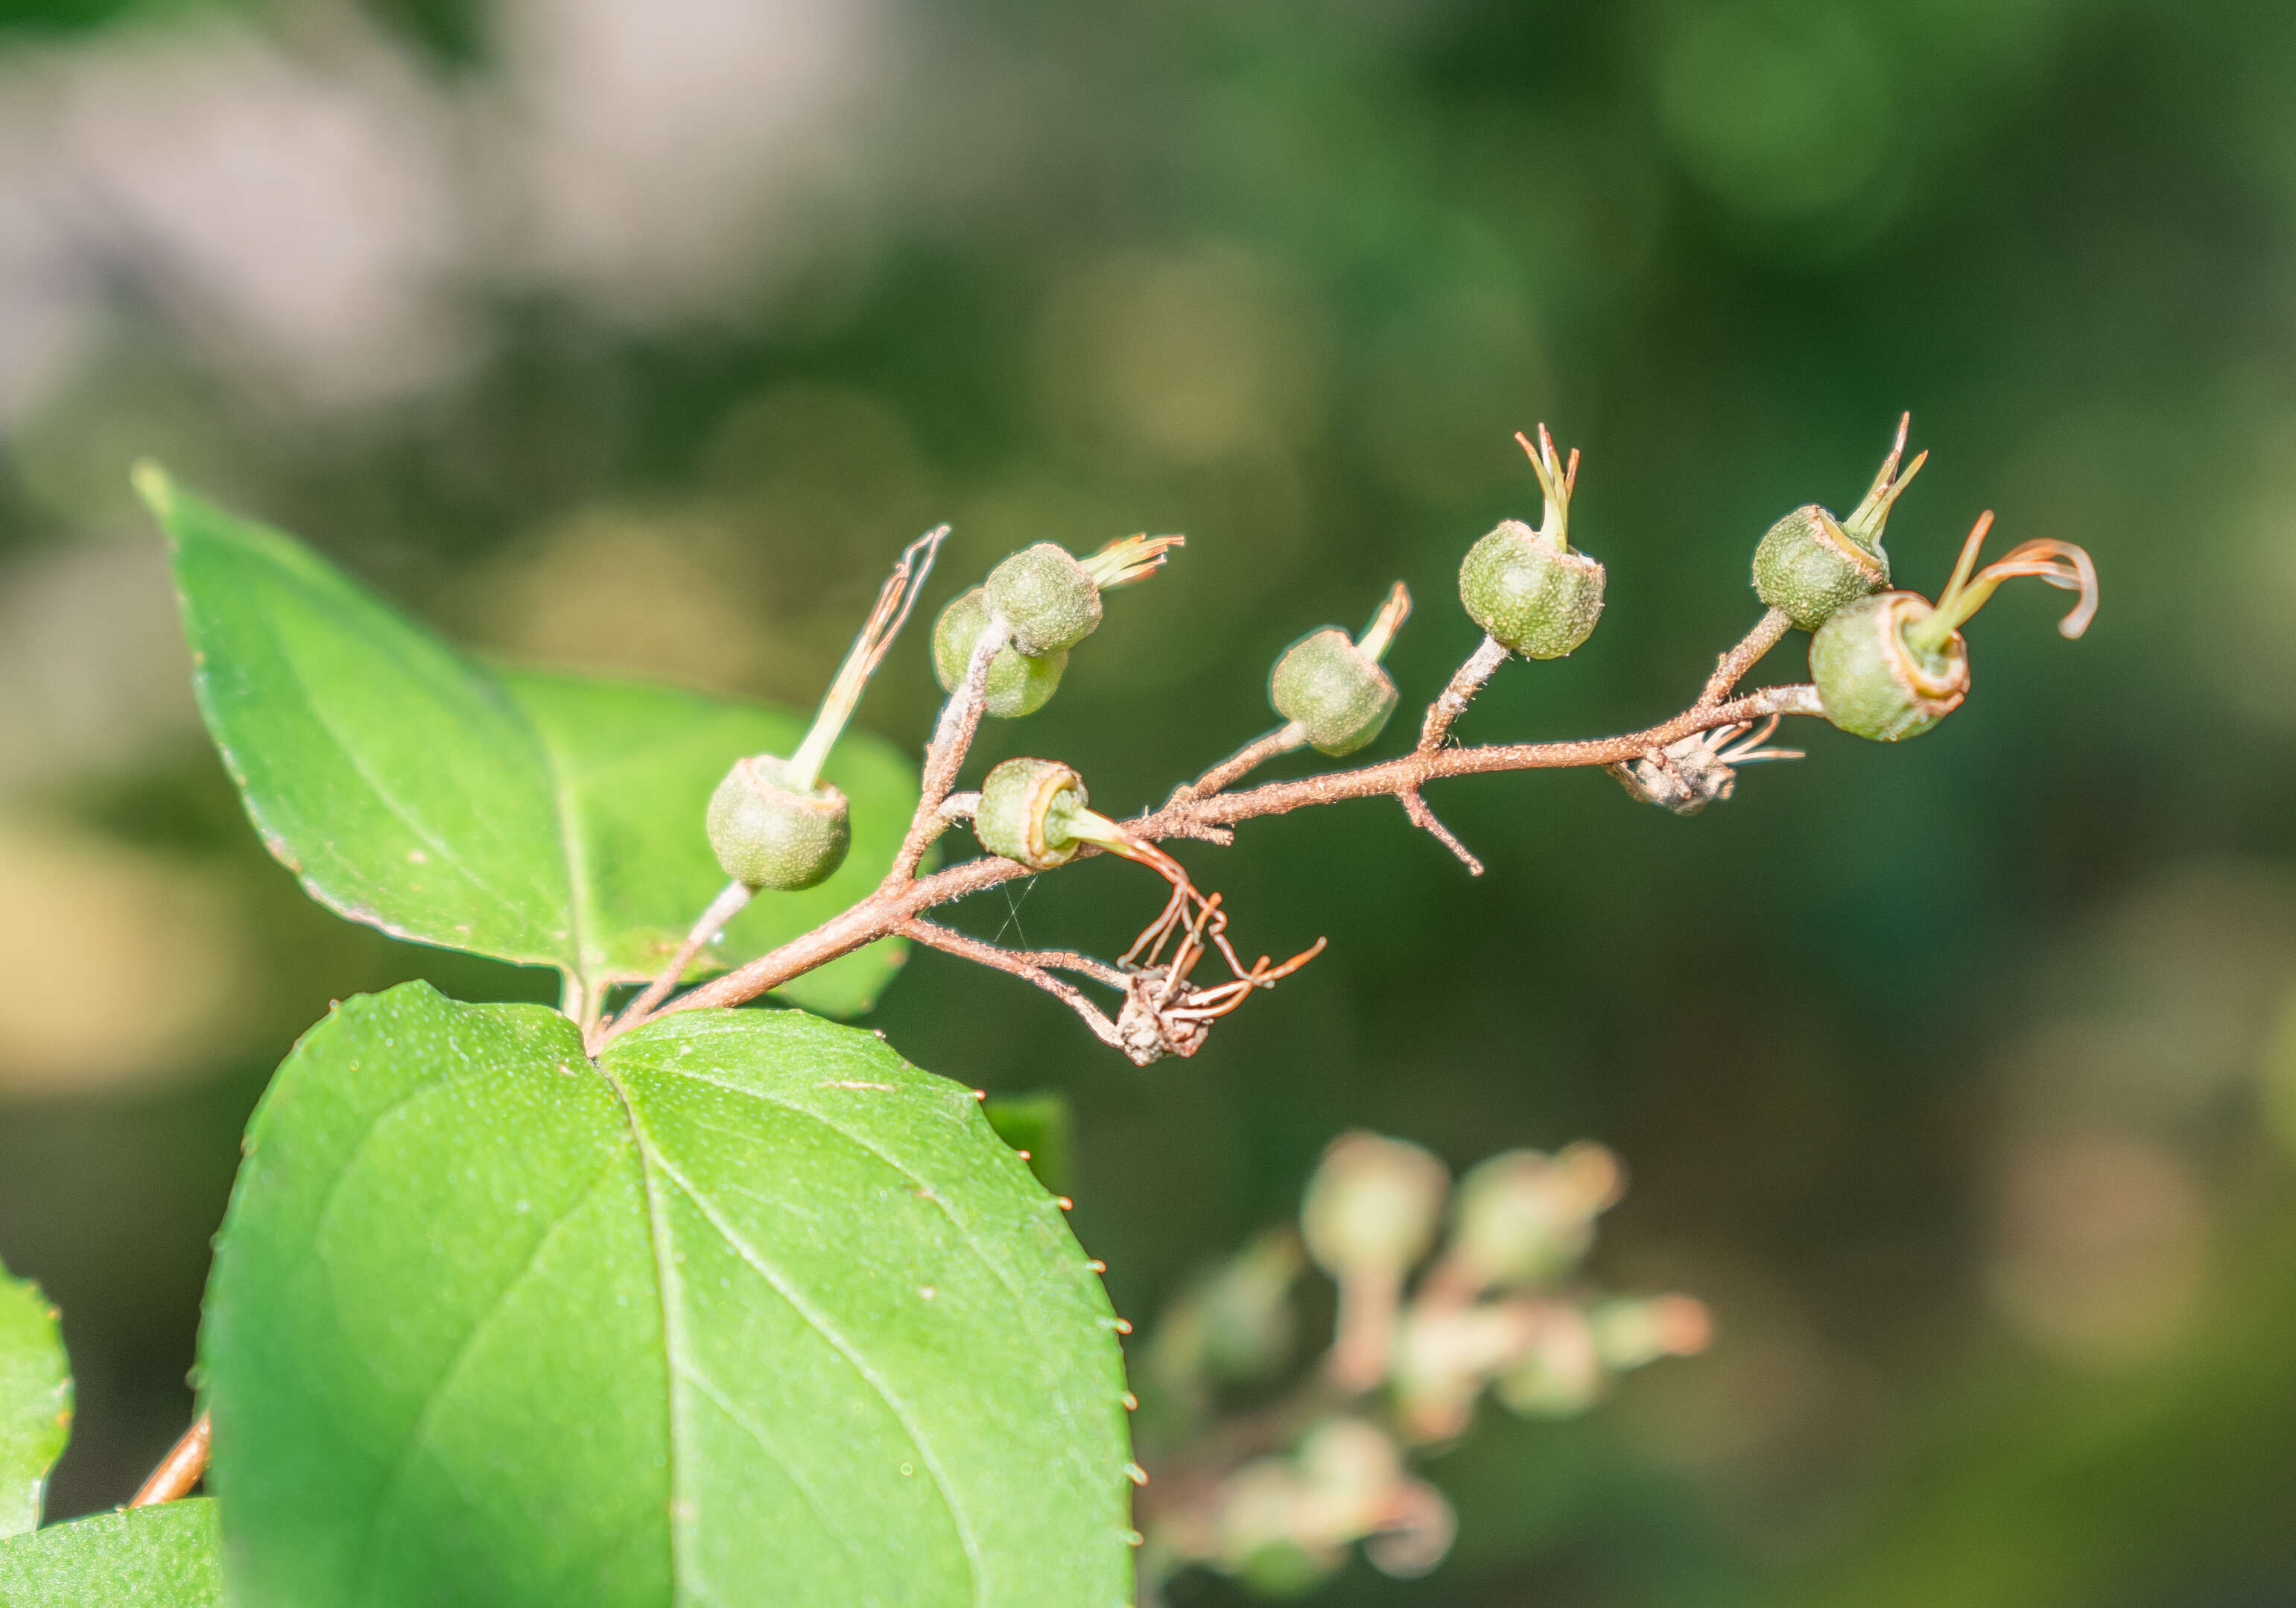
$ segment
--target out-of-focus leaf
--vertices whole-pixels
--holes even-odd
[[[0,1267],[0,1538],[31,1530],[38,1522],[47,1473],[69,1440],[73,1389],[53,1310],[36,1284],[11,1278]]]
[[[1062,1195],[1072,1193],[1074,1185],[1073,1118],[1067,1096],[1056,1091],[1040,1091],[988,1097],[982,1108],[990,1127],[1027,1161],[1032,1172],[1046,1188]]]
[[[562,970],[589,991],[651,977],[725,882],[701,828],[709,793],[739,756],[793,750],[807,723],[800,714],[646,685],[485,667],[468,660],[282,533],[237,518],[184,492],[147,464],[136,483],[170,539],[198,701],[265,844],[330,908],[401,937]],[[891,857],[918,797],[912,767],[883,741],[854,732],[840,742],[824,773],[852,802],[853,851],[839,874],[803,894],[761,894],[729,927],[705,970],[741,963],[803,932],[865,894]],[[847,1015],[869,1008],[900,962],[902,946],[885,942],[791,983],[787,997],[815,1010]]]
[[[612,1043],[594,1066],[565,1019],[534,1005],[460,1005],[416,983],[341,1005],[284,1064],[258,1117],[218,1251],[202,1350],[238,1601],[249,1608],[332,1603],[644,1605],[711,1604],[1117,1604],[1130,1601],[1122,1372],[1108,1304],[1056,1206],[985,1122],[970,1091],[906,1065],[873,1036],[792,1012],[696,1012],[670,1016]]]
[[[209,1608],[223,1602],[221,1562],[214,1500],[198,1497],[102,1514],[0,1542],[0,1605],[10,1608]]]

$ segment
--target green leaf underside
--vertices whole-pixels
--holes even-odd
[[[146,472],[139,482],[170,540],[200,708],[265,844],[331,909],[401,937],[563,971],[588,989],[651,978],[725,882],[701,825],[708,796],[734,759],[750,752],[791,753],[808,724],[801,714],[654,685],[475,664],[365,591],[288,536],[233,516]],[[733,922],[702,972],[742,963],[808,931],[866,895],[890,859],[917,801],[917,778],[891,744],[849,732],[824,772],[851,800],[853,850],[839,874],[802,894],[763,894]],[[888,941],[807,974],[781,991],[791,1001],[838,1016],[868,1009],[899,964],[903,946]]]
[[[36,1284],[10,1278],[0,1267],[0,1538],[30,1530],[38,1523],[46,1475],[68,1442],[72,1401],[71,1382],[54,1312]]]
[[[1105,1298],[1054,1204],[988,1127],[969,1091],[908,1066],[872,1035],[791,1012],[688,1012],[617,1039],[594,1068],[565,1019],[534,1005],[463,1005],[413,983],[345,1004],[304,1039],[266,1095],[220,1242],[202,1343],[204,1383],[218,1430],[212,1485],[226,1506],[235,1601],[247,1608],[344,1604],[962,1604],[1114,1608],[1131,1600],[1121,1363]]]
[[[214,1501],[202,1497],[95,1515],[0,1543],[0,1608],[211,1608],[222,1603],[222,1568]]]

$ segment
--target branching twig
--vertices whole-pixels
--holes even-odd
[[[188,1495],[201,1481],[208,1467],[212,1433],[210,1418],[203,1413],[190,1429],[180,1438],[127,1505],[133,1508],[175,1500]]]
[[[1067,952],[1009,951],[922,919],[911,919],[899,931],[921,943],[1029,980],[1068,1005],[1095,1036],[1111,1047],[1122,1048],[1122,1040],[1118,1026],[1074,986],[1052,974],[1046,967],[1051,964],[1085,972],[1121,989],[1127,980],[1116,969],[1086,956]]]
[[[1570,742],[1449,747],[1405,756],[1351,770],[1267,783],[1255,788],[1178,801],[1125,823],[1126,833],[1143,842],[1196,836],[1249,819],[1352,799],[1417,793],[1430,780],[1495,772],[1602,766],[1635,758],[1697,732],[1761,720],[1772,714],[1822,714],[1814,687],[1802,684],[1771,687],[1704,709],[1693,708],[1659,725],[1620,736]],[[923,911],[1035,873],[1013,860],[984,856],[912,881],[888,880],[875,893],[800,938],[668,1002],[658,1013],[740,1005],[870,942],[898,933]]]

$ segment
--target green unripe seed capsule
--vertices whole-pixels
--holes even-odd
[[[1810,664],[1820,702],[1828,719],[1841,729],[1877,741],[1898,741],[1924,732],[1961,703],[1970,683],[1966,645],[1960,630],[2005,579],[2027,576],[2080,595],[2075,607],[2060,621],[2060,633],[2070,639],[2081,636],[2097,609],[2099,587],[2088,553],[2075,544],[2052,538],[2027,541],[1980,571],[1975,564],[1994,518],[1987,510],[1967,537],[1955,570],[1935,605],[1910,592],[1890,592],[1851,604],[1832,617],[1811,639]]]
[[[753,889],[794,891],[816,886],[833,874],[846,858],[850,841],[849,805],[841,792],[824,782],[801,793],[786,785],[785,760],[762,754],[738,760],[712,794],[706,814],[709,842],[727,876]]]
[[[1934,613],[1931,604],[1915,593],[1891,592],[1855,602],[1837,611],[1813,636],[1809,654],[1812,676],[1825,718],[1840,729],[1875,741],[1898,742],[1926,732],[1964,701],[1970,680],[1965,642],[1956,630],[1932,650],[1907,641],[1907,629]]]
[[[1927,453],[1918,455],[1898,473],[1910,428],[1910,414],[1902,415],[1894,443],[1866,495],[1847,520],[1838,521],[1826,509],[1812,504],[1792,511],[1772,526],[1760,541],[1753,562],[1754,587],[1764,604],[1785,611],[1796,627],[1814,632],[1840,608],[1889,587],[1891,568],[1882,540],[1892,505],[1925,464]]]
[[[1299,723],[1308,742],[1324,754],[1341,757],[1362,748],[1378,736],[1400,701],[1393,678],[1340,628],[1323,628],[1299,640],[1280,657],[1271,675],[1269,694],[1274,710],[1285,720]]]
[[[1031,657],[1009,645],[995,654],[988,669],[983,712],[997,718],[1014,718],[1031,714],[1046,703],[1058,687],[1069,656],[1064,649]],[[945,691],[954,692],[963,685],[972,653],[988,621],[985,587],[975,587],[950,603],[937,620],[932,636],[935,675]]]
[[[1421,1146],[1359,1131],[1341,1136],[1328,1147],[1303,1196],[1300,1221],[1304,1243],[1317,1265],[1337,1278],[1362,1270],[1399,1275],[1423,1256],[1434,1236],[1449,1180],[1443,1164]]]
[[[1541,424],[1537,445],[1519,432],[1516,439],[1530,459],[1546,498],[1542,523],[1537,530],[1519,521],[1506,520],[1474,545],[1461,565],[1459,595],[1469,616],[1499,645],[1527,658],[1543,660],[1566,656],[1591,635],[1603,610],[1605,573],[1602,564],[1569,546],[1568,514],[1579,456],[1574,448],[1566,466],[1559,458],[1546,427]]]
[[[1067,863],[1087,839],[1075,830],[1090,816],[1087,793],[1080,776],[1070,767],[1046,759],[1024,758],[1005,760],[991,769],[984,782],[974,816],[975,835],[985,850],[1040,871]]]
[[[1825,509],[1812,504],[1795,510],[1775,522],[1762,537],[1753,561],[1754,587],[1765,605],[1783,610],[1798,628],[1815,631],[1840,609],[1889,586],[1890,570],[1886,555],[1876,547],[1868,549],[1856,542]]]
[[[990,572],[985,587],[987,604],[1012,624],[1015,646],[1026,655],[1041,655],[1074,648],[1098,627],[1103,615],[1099,585],[1087,567],[1057,545],[1041,542],[1007,557]]]
[[[1460,570],[1460,596],[1467,612],[1482,629],[1508,650],[1530,659],[1546,660],[1566,656],[1591,636],[1603,609],[1605,572],[1603,564],[1577,551],[1558,551],[1546,544],[1536,530],[1518,521],[1506,521],[1472,546]]]

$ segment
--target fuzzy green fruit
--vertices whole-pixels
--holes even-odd
[[[1860,541],[1822,507],[1812,504],[1795,510],[1775,522],[1763,537],[1753,560],[1753,586],[1764,604],[1784,611],[1799,628],[1815,631],[1841,608],[1888,587],[1890,567],[1881,546],[1878,526],[1871,545]]]
[[[984,781],[974,815],[975,835],[985,850],[1038,870],[1054,868],[1074,857],[1083,841],[1070,830],[1086,812],[1088,798],[1080,775],[1066,765],[1046,759],[1019,757],[994,767]]]
[[[1527,524],[1511,520],[1503,522],[1472,547],[1460,571],[1460,596],[1467,612],[1495,641],[1525,658],[1545,660],[1565,656],[1589,637],[1603,609],[1605,574],[1603,564],[1558,541],[1552,544]]]
[[[832,875],[844,861],[850,845],[849,805],[841,792],[824,783],[803,793],[785,785],[785,761],[773,756],[755,756],[737,761],[713,793],[707,808],[707,836],[726,875],[752,888],[791,892],[815,886]]]
[[[1031,657],[1008,645],[990,660],[983,712],[998,718],[1015,718],[1033,713],[1049,701],[1059,685],[1068,658],[1065,649]],[[945,691],[955,692],[963,685],[972,652],[989,619],[985,587],[975,587],[951,602],[937,620],[932,636],[935,676]]]
[[[1935,612],[1928,601],[1911,592],[1890,592],[1853,603],[1835,612],[1813,636],[1809,654],[1812,675],[1825,717],[1840,729],[1876,741],[1896,742],[1924,733],[1962,703],[1971,682],[1964,640],[1957,631],[1949,634],[1934,652],[1926,652],[1907,640],[1907,628]]]
[[[1035,656],[1069,650],[1078,644],[1098,627],[1103,615],[1099,585],[1083,563],[1054,543],[1038,543],[1007,557],[991,570],[985,586],[988,606],[1003,615],[1013,628],[1014,644],[1024,654]]]
[[[1381,664],[1339,628],[1324,628],[1299,640],[1281,656],[1271,674],[1269,697],[1276,714],[1300,726],[1309,743],[1327,755],[1339,756],[1353,752],[1376,739],[1397,707],[1400,697],[1395,683]]]
[[[1300,1222],[1305,1246],[1318,1266],[1336,1277],[1370,1270],[1400,1275],[1418,1261],[1433,1240],[1450,1178],[1441,1161],[1418,1145],[1357,1130],[1341,1136],[1329,1145],[1303,1196]]]

